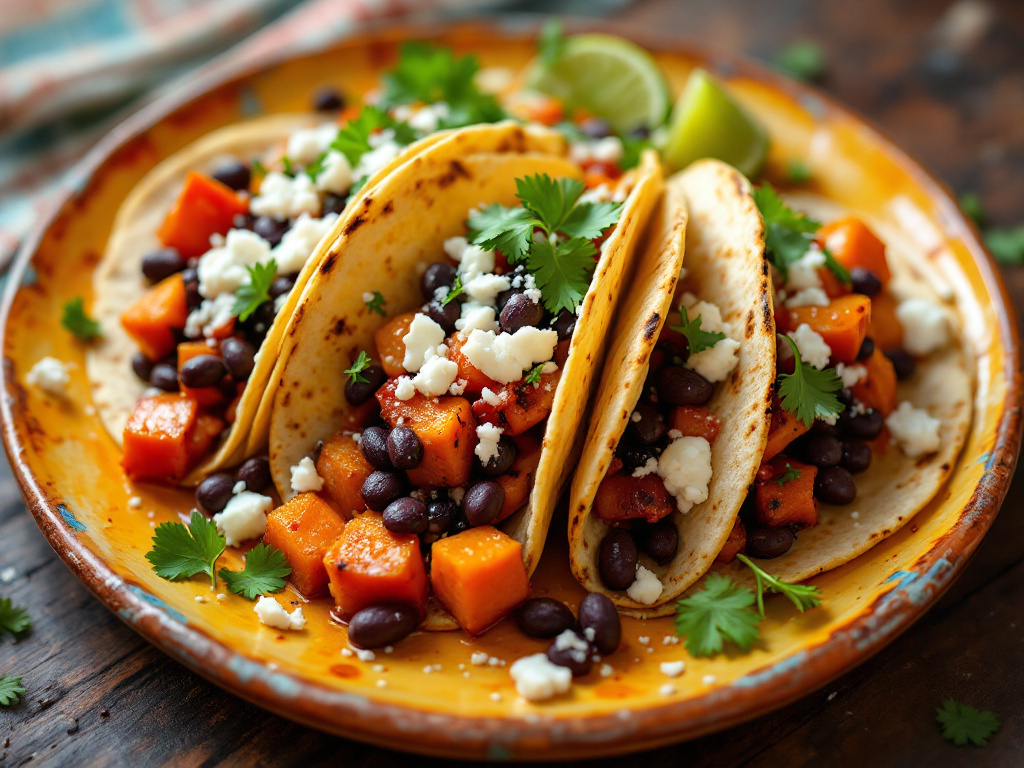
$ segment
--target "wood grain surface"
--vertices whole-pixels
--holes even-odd
[[[54,555],[27,512],[5,463],[0,474],[0,570],[13,566],[16,576],[0,592],[31,611],[34,629],[18,642],[0,641],[0,671],[22,674],[28,692],[20,706],[0,710],[0,766],[47,765],[202,766],[217,765],[345,766],[442,765],[442,761],[411,757],[328,736],[269,714],[214,687],[149,646],[95,600]],[[612,766],[935,766],[1005,766],[1024,762],[1024,479],[1017,476],[999,518],[965,574],[925,618],[877,656],[816,693],[773,714],[693,742],[649,753],[591,763]],[[936,0],[771,0],[649,0],[616,12],[621,20],[767,60],[791,41],[812,39],[824,45],[829,61],[823,88],[873,121],[957,192],[977,191],[996,225],[1024,224],[1024,3],[1014,0],[970,4],[989,19],[971,40],[950,19],[966,5]],[[1003,727],[986,748],[957,748],[941,739],[933,708],[949,695],[999,714]],[[1024,307],[1024,270],[1009,267],[1004,271],[1017,307]]]

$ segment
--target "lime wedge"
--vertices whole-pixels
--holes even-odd
[[[670,97],[666,82],[653,58],[642,48],[626,40],[611,35],[585,34],[568,38],[559,59],[549,68],[536,61],[532,63],[526,80],[529,87],[562,99],[569,107],[578,107],[606,120],[620,135],[640,126],[652,129],[662,124],[668,112]]]
[[[738,104],[715,79],[703,70],[697,69],[690,75],[686,87],[674,106],[667,139],[663,151],[663,159],[674,170],[682,169],[697,159],[710,157],[719,159],[730,164],[749,177],[753,177],[760,169],[766,157],[769,142],[765,129]]]

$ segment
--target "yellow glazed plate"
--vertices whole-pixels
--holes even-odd
[[[535,706],[517,697],[507,671],[514,658],[544,650],[546,642],[525,637],[507,621],[475,641],[463,633],[417,634],[370,661],[344,655],[346,631],[329,620],[326,598],[303,606],[309,629],[285,634],[258,623],[250,602],[236,595],[221,596],[200,579],[174,584],[156,577],[145,558],[154,525],[186,516],[193,504],[191,492],[128,482],[119,466],[120,454],[93,411],[84,370],[84,348],[58,324],[64,302],[80,294],[91,305],[91,278],[119,205],[134,184],[159,161],[211,130],[257,114],[305,111],[316,88],[329,83],[352,95],[374,88],[380,70],[394,60],[399,42],[415,36],[476,53],[483,65],[519,69],[535,55],[534,34],[477,24],[438,28],[390,28],[353,39],[329,50],[233,74],[228,80],[197,81],[191,91],[152,105],[113,132],[84,162],[59,211],[29,238],[11,271],[3,309],[3,436],[30,510],[54,549],[89,588],[123,620],[164,651],[218,685],[275,712],[316,727],[377,744],[439,755],[479,758],[552,759],[608,755],[679,741],[753,717],[817,689],[889,643],[944,592],[964,567],[993,520],[1010,480],[1019,444],[1019,345],[1007,294],[976,236],[944,188],[864,122],[813,91],[739,60],[708,54],[674,41],[644,38],[677,94],[697,64],[717,73],[772,134],[767,176],[781,182],[788,160],[802,158],[814,169],[812,190],[896,228],[918,247],[929,278],[958,305],[975,368],[975,415],[965,451],[948,484],[910,524],[860,558],[814,580],[825,597],[822,608],[800,615],[786,600],[770,599],[761,644],[748,654],[692,660],[674,639],[671,620],[625,620],[623,647],[608,660],[607,676],[596,670],[576,684],[571,695]],[[569,573],[563,523],[556,520],[533,590],[576,604],[582,594]],[[29,369],[45,354],[73,363],[67,399],[48,397],[24,381]],[[671,680],[660,671],[660,661],[685,660],[686,673]],[[472,664],[473,654],[487,653],[488,664]],[[290,589],[279,599],[301,601]]]

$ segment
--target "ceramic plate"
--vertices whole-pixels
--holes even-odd
[[[677,93],[695,64],[717,72],[772,133],[768,173],[779,179],[789,157],[808,158],[814,172],[814,190],[902,230],[924,256],[928,277],[955,302],[963,318],[976,381],[975,417],[962,458],[936,499],[908,525],[855,561],[814,580],[826,597],[823,607],[802,616],[783,599],[770,600],[762,644],[746,655],[691,660],[674,639],[671,620],[625,620],[623,646],[611,659],[611,675],[591,674],[566,697],[536,706],[516,696],[505,664],[546,647],[504,623],[475,641],[460,633],[416,635],[370,662],[342,656],[346,632],[329,620],[327,599],[305,606],[309,629],[287,635],[258,623],[250,602],[233,594],[221,600],[201,579],[175,584],[157,578],[144,558],[155,523],[177,519],[192,507],[191,492],[128,483],[119,465],[120,454],[91,407],[82,346],[58,325],[63,303],[79,294],[91,301],[91,273],[100,256],[119,204],[135,183],[159,161],[210,130],[257,114],[307,110],[314,90],[328,82],[353,95],[369,90],[404,38],[432,38],[461,52],[474,51],[485,65],[519,68],[535,55],[532,31],[476,25],[384,29],[321,52],[244,71],[217,82],[197,81],[189,93],[152,105],[116,130],[84,163],[56,215],[30,237],[11,271],[4,309],[3,429],[7,450],[29,506],[50,543],[75,573],[119,617],[168,654],[224,688],[273,711],[310,725],[376,744],[447,756],[549,759],[606,755],[679,741],[753,717],[815,690],[880,649],[916,620],[962,571],[997,512],[1010,478],[1019,441],[1018,341],[1006,294],[977,237],[943,187],[865,123],[819,94],[740,60],[705,53],[675,41],[644,39]],[[534,589],[575,605],[582,593],[570,576],[557,519]],[[24,383],[27,372],[45,354],[73,363],[69,396],[63,403]],[[659,662],[686,659],[686,671],[666,693]],[[473,653],[487,653],[489,664],[473,665]],[[138,494],[144,503],[132,509],[127,501]]]

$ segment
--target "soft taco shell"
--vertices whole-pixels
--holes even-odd
[[[570,523],[570,558],[574,575],[587,590],[606,594],[626,613],[656,616],[671,613],[674,599],[709,568],[729,535],[765,449],[775,368],[775,335],[770,280],[764,259],[764,227],[746,178],[720,161],[708,160],[696,163],[668,180],[662,216],[641,260],[614,334],[613,346],[595,403],[596,422],[592,426],[572,491]],[[645,384],[652,350],[671,307],[680,258],[685,269],[683,288],[718,306],[740,345],[738,365],[726,380],[715,385],[715,393],[708,406],[721,420],[721,430],[712,450],[712,474],[708,499],[685,514],[672,513],[681,537],[677,556],[663,567],[641,555],[642,564],[658,576],[664,587],[657,603],[649,607],[632,601],[624,592],[611,592],[602,585],[597,568],[597,553],[608,528],[590,512],[593,499]]]

